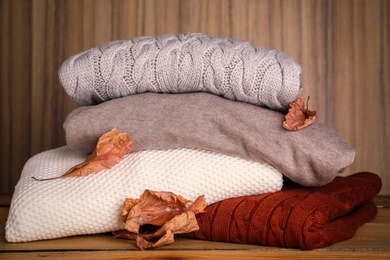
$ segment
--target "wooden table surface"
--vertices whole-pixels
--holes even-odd
[[[113,239],[111,234],[105,234],[78,236],[42,241],[23,243],[8,243],[5,239],[5,224],[8,214],[10,202],[10,196],[0,196],[0,213],[1,231],[0,238],[0,259],[35,259],[39,258],[54,259],[171,259],[246,259],[272,258],[307,259],[368,259],[390,259],[390,196],[382,196],[375,199],[379,212],[376,219],[360,228],[354,238],[324,248],[307,251],[293,249],[215,242],[177,238],[173,244],[158,248],[145,251],[138,250],[133,241],[121,239]]]

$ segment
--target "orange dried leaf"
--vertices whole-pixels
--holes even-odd
[[[159,247],[165,245],[170,244],[174,242],[174,234],[168,230],[157,242],[152,242],[147,240],[141,236],[137,236],[136,239],[137,246],[142,250],[144,250],[148,248]]]
[[[285,121],[283,122],[283,126],[285,129],[294,131],[299,130],[308,126],[314,122],[316,117],[316,111],[311,111],[307,109],[309,108],[305,108],[304,102],[304,98],[300,97],[297,101],[290,103],[290,107],[285,117]],[[308,99],[309,101],[309,96]]]
[[[114,231],[112,232],[114,236],[114,238],[122,238],[130,240],[136,240],[136,238],[138,235],[134,233],[130,232],[129,232],[126,230],[117,230],[119,231]]]
[[[189,201],[180,196],[178,196],[170,192],[154,192],[146,189],[139,199],[137,204],[136,204],[130,209],[128,214],[126,217],[126,225],[125,227],[128,231],[137,233],[140,225],[150,224],[160,226],[177,215],[181,213],[186,209],[186,205]]]
[[[122,221],[125,222],[126,222],[128,215],[130,211],[139,201],[138,199],[126,198],[124,204],[124,206],[122,212]]]
[[[194,212],[196,214],[203,213],[205,208],[207,205],[205,201],[205,198],[203,194],[201,197],[200,195],[188,209],[190,211]]]
[[[157,237],[161,236],[167,232],[167,231],[171,231],[174,234],[189,233],[198,230],[199,228],[195,215],[195,213],[191,211],[186,211],[176,216],[167,222],[158,230],[154,233],[154,236]]]
[[[195,214],[202,213],[207,205],[204,196],[200,196],[193,202],[185,199],[181,196],[176,195],[170,192],[157,192],[145,190],[139,199],[126,199],[122,213],[122,218],[125,222],[125,227],[126,231],[120,231],[114,232],[115,236],[130,239],[134,239],[134,234],[136,234],[137,246],[143,250],[147,248],[160,246],[173,242],[173,234],[194,232],[199,229]],[[140,233],[140,227],[147,224],[155,227],[159,227],[158,230],[150,233],[146,232]],[[151,242],[148,240],[159,238],[158,242]]]
[[[133,142],[128,134],[124,132],[120,134],[115,127],[111,131],[107,132],[100,137],[98,141],[97,145],[93,153],[83,162],[75,166],[70,169],[63,175],[55,178],[43,179],[44,180],[48,180],[66,177],[75,176],[85,176],[90,174],[95,173],[101,170],[110,168],[121,160],[124,155],[132,151],[134,149],[130,146],[134,143]],[[39,180],[39,179],[33,178]]]

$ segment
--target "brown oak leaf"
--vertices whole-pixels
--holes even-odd
[[[288,130],[295,131],[299,130],[308,126],[314,122],[316,118],[316,111],[311,111],[307,109],[309,108],[305,108],[304,102],[304,98],[300,97],[297,101],[290,103],[290,107],[285,117],[285,121],[283,123],[283,127]],[[307,102],[308,102],[310,97],[308,97]],[[307,104],[306,107],[308,107]]]
[[[130,146],[134,143],[126,132],[119,133],[115,126],[111,131],[107,132],[100,137],[98,141],[97,145],[93,153],[83,162],[69,169],[64,175],[57,177],[45,179],[38,179],[34,177],[33,178],[40,181],[46,180],[50,180],[60,178],[74,176],[85,176],[94,173],[98,172],[101,170],[110,168],[121,160],[123,156],[132,151],[134,149]]]
[[[171,192],[158,192],[145,190],[139,199],[135,199],[127,198],[124,203],[122,214],[122,219],[125,223],[125,230],[113,232],[116,238],[119,237],[134,240],[136,240],[138,247],[142,250],[148,248],[162,246],[173,242],[173,235],[175,234],[192,232],[198,230],[199,228],[195,215],[203,212],[206,205],[204,195],[200,196],[193,202]],[[143,228],[141,233],[141,225]]]

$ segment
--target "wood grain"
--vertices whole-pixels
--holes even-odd
[[[316,251],[310,252],[302,252],[294,254],[288,251],[261,253],[255,250],[251,251],[247,250],[222,251],[218,250],[205,251],[187,250],[183,251],[179,250],[163,252],[157,251],[140,252],[118,251],[114,251],[78,252],[38,252],[16,253],[5,253],[2,255],[3,259],[12,260],[24,260],[41,259],[45,257],[53,260],[58,259],[83,260],[90,259],[90,260],[107,259],[117,260],[132,259],[148,260],[151,259],[161,260],[170,259],[179,259],[183,260],[190,259],[202,259],[206,260],[211,259],[218,259],[222,260],[229,259],[257,259],[265,257],[271,259],[338,259],[365,260],[370,257],[376,259],[388,259],[389,255],[387,252],[327,252],[325,253]]]
[[[57,71],[64,60],[69,56],[111,40],[128,39],[144,35],[157,35],[169,33],[200,32],[217,36],[246,40],[264,47],[285,51],[302,65],[303,71],[304,96],[310,95],[310,108],[318,111],[318,121],[335,129],[356,148],[357,153],[354,164],[345,171],[345,175],[360,171],[370,171],[379,174],[384,182],[381,194],[390,194],[390,79],[390,34],[390,2],[386,0],[230,0],[71,0],[0,0],[0,7],[0,104],[1,108],[0,131],[0,193],[12,194],[24,164],[33,154],[65,144],[62,124],[66,117],[76,106],[63,90],[58,80]]]

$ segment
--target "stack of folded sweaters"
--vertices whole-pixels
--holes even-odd
[[[300,131],[288,131],[281,126],[289,104],[299,98],[301,90],[301,67],[284,53],[259,47],[244,41],[220,38],[199,34],[184,34],[153,37],[141,37],[128,41],[114,41],[78,54],[65,61],[59,71],[60,83],[79,107],[69,114],[64,123],[67,145],[35,155],[26,163],[14,193],[6,226],[6,239],[11,242],[20,242],[113,231],[123,229],[124,224],[121,220],[121,211],[125,197],[138,198],[144,190],[171,191],[190,200],[204,194],[209,205],[204,213],[197,215],[200,230],[184,236],[209,240],[308,249],[318,248],[351,238],[359,227],[376,216],[376,207],[372,200],[381,189],[381,180],[373,173],[357,173],[347,177],[338,177],[340,172],[354,162],[355,151],[335,130],[316,122]],[[88,176],[65,178],[39,182],[31,177],[43,179],[62,175],[71,167],[85,160],[94,149],[99,137],[114,127],[130,135],[135,149],[112,168]]]

